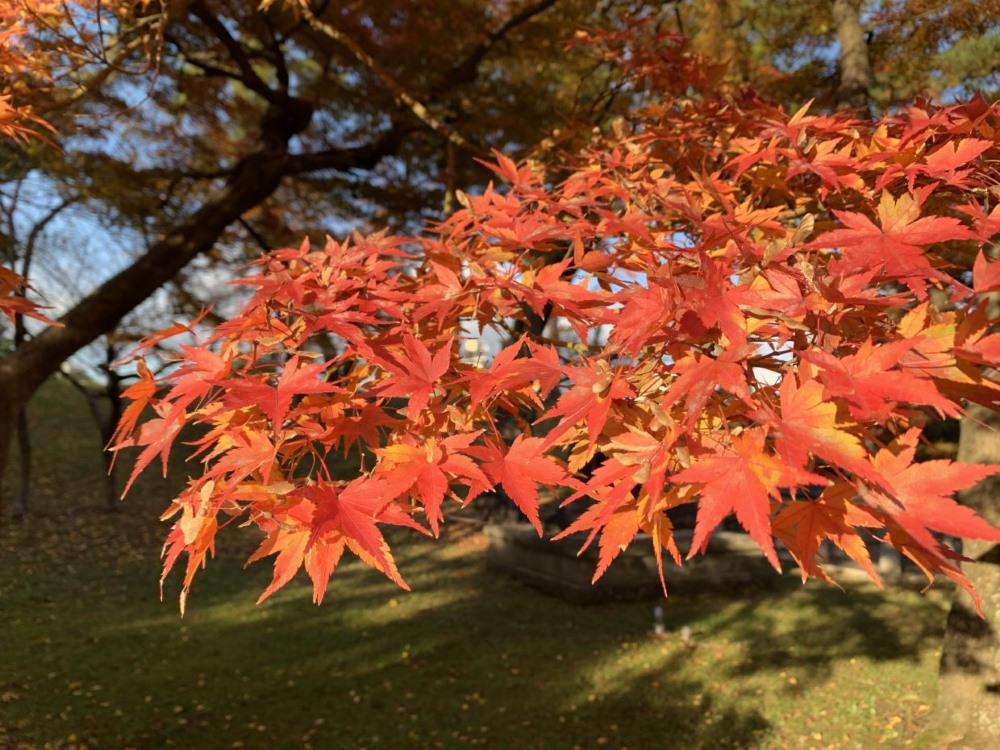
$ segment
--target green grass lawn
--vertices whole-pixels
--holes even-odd
[[[454,748],[818,748],[925,747],[916,740],[932,699],[948,592],[878,591],[872,587],[785,586],[778,592],[670,597],[664,606],[669,630],[690,626],[695,644],[650,638],[653,601],[578,607],[545,596],[484,569],[482,535],[452,527],[438,542],[397,538],[397,558],[415,593],[407,593],[357,563],[338,569],[322,607],[313,606],[306,580],[292,584],[258,607],[254,602],[270,577],[265,563],[242,570],[249,539],[235,539],[196,581],[184,620],[177,614],[177,580],[168,581],[165,603],[158,601],[159,551],[165,529],[155,518],[167,503],[172,486],[154,477],[142,482],[117,515],[103,511],[96,435],[74,393],[56,383],[48,386],[32,408],[39,458],[35,515],[27,524],[0,528],[0,748]]]

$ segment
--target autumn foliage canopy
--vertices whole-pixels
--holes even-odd
[[[595,578],[644,531],[662,568],[664,552],[676,564],[705,550],[712,531],[732,513],[777,569],[779,541],[808,576],[826,578],[817,549],[828,538],[879,582],[863,539],[870,533],[896,546],[931,578],[940,572],[972,591],[939,534],[1000,541],[1000,533],[952,498],[1000,467],[913,460],[925,422],[962,413],[967,401],[994,407],[1000,393],[1000,342],[989,294],[1000,290],[1000,267],[988,254],[1000,230],[1000,108],[981,101],[947,107],[918,103],[873,122],[845,114],[788,113],[743,91],[719,89],[713,72],[671,37],[659,36],[621,55],[626,39],[582,36],[576,40],[627,64],[620,75],[644,106],[562,157],[518,164],[496,155],[497,185],[461,198],[462,208],[422,237],[375,235],[281,250],[262,258],[254,274],[240,280],[250,297],[240,314],[180,351],[178,365],[158,380],[141,364],[116,446],[141,448],[132,479],[158,457],[165,462],[183,427],[194,424],[200,472],[164,514],[174,522],[165,546],[165,574],[186,554],[182,600],[225,526],[251,523],[264,533],[251,561],[274,556],[274,577],[262,600],[305,568],[319,602],[345,550],[406,587],[381,530],[389,524],[437,533],[447,510],[500,487],[541,534],[539,488],[587,508],[564,534],[582,533],[601,550]],[[678,550],[667,510],[696,503],[697,518],[690,550]],[[490,332],[509,343],[488,362],[469,355],[465,342]],[[327,467],[348,451],[363,457],[356,477],[338,480]],[[336,357],[315,343],[323,337],[337,344]]]

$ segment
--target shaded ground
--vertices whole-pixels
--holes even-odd
[[[399,566],[416,593],[408,594],[356,563],[339,569],[323,607],[314,607],[305,581],[293,584],[263,605],[253,604],[270,575],[265,565],[241,569],[248,539],[223,550],[196,583],[184,621],[177,614],[175,581],[168,582],[167,602],[160,604],[157,583],[163,529],[155,519],[168,500],[169,486],[149,480],[116,516],[101,511],[99,466],[84,448],[86,416],[70,417],[58,389],[49,388],[36,408],[37,438],[51,461],[40,475],[36,517],[26,526],[0,528],[0,748],[447,748],[452,747],[529,748],[857,748],[910,746],[932,699],[945,607],[945,593],[879,592],[873,588],[800,587],[794,580],[779,592],[671,597],[665,605],[667,629],[691,628],[694,644],[650,638],[653,602],[576,607],[537,593],[484,570],[481,535],[459,528],[437,543],[398,540]]]

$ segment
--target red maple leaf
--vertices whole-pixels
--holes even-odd
[[[639,512],[634,501],[619,506],[605,522],[600,532],[598,564],[591,582],[596,583],[606,571],[615,558],[631,544],[640,529]]]
[[[500,485],[541,536],[543,532],[539,516],[537,483],[549,485],[566,485],[570,483],[567,471],[552,459],[544,455],[544,441],[540,438],[519,435],[506,452],[494,442],[487,442],[486,446],[476,446],[469,448],[468,452],[482,461],[481,468],[494,485]]]
[[[614,482],[627,477],[632,485],[641,484],[646,497],[647,521],[659,507],[663,497],[668,468],[674,459],[671,450],[677,436],[677,430],[667,430],[665,436],[660,438],[634,427],[629,426],[627,431],[611,438],[608,449],[614,449],[614,456],[606,465],[622,468],[619,470],[609,470],[606,481]],[[594,482],[600,481],[604,466],[591,477]],[[587,490],[594,486],[588,482]]]
[[[1000,363],[1000,333],[990,332],[995,330],[996,319],[990,317],[990,308],[985,305],[981,305],[967,314],[956,329],[954,356],[961,360],[989,367],[997,367]]]
[[[917,541],[932,550],[936,543],[930,533],[930,529],[957,537],[973,538],[1000,542],[1000,531],[989,524],[968,507],[959,504],[952,497],[955,493],[973,486],[983,479],[1000,471],[1000,465],[973,464],[944,460],[935,460],[913,463],[921,429],[913,428],[875,456],[872,464],[883,479],[882,489],[868,488],[862,497],[872,506],[890,516]]]
[[[980,250],[976,258],[973,268],[973,288],[977,294],[985,294],[996,291],[1000,291],[1000,262],[994,261],[988,263],[982,251]]]
[[[375,450],[380,460],[373,476],[385,484],[386,501],[397,498],[412,490],[420,500],[435,536],[439,533],[439,524],[443,519],[441,507],[452,481],[462,483],[469,487],[471,496],[493,486],[484,473],[465,453],[481,432],[477,431],[469,434],[459,434],[439,440],[433,438],[421,445],[410,443],[399,443]]]
[[[429,259],[428,263],[437,283],[428,282],[412,296],[416,306],[412,316],[414,321],[418,322],[432,315],[436,316],[440,323],[457,307],[464,304],[462,298],[464,290],[464,284],[455,271],[443,264]]]
[[[597,501],[586,510],[568,527],[554,537],[554,542],[589,529],[590,533],[580,549],[583,553],[599,533],[598,554],[598,563],[591,583],[596,583],[603,575],[611,564],[633,541],[641,529],[652,536],[659,575],[666,592],[662,562],[662,550],[667,550],[677,565],[682,563],[674,540],[671,521],[662,513],[656,513],[650,518],[646,510],[629,495],[609,500],[606,493],[596,492]]]
[[[580,553],[584,552],[600,533],[598,563],[592,582],[596,582],[603,574],[614,559],[632,542],[640,527],[637,505],[632,497],[608,500],[603,493],[594,493],[596,502],[589,507],[569,526],[552,538],[557,541],[589,529],[590,533],[581,547]]]
[[[651,278],[647,286],[635,284],[628,287],[618,295],[617,302],[624,303],[609,337],[609,343],[620,346],[628,354],[635,357],[643,347],[657,341],[657,335],[662,336],[667,330],[663,322],[672,318],[676,296],[661,279]]]
[[[686,421],[689,430],[700,419],[706,403],[720,388],[738,397],[748,404],[753,404],[747,383],[745,359],[754,350],[746,344],[735,344],[725,349],[715,358],[696,352],[677,360],[672,371],[680,376],[671,384],[663,401],[663,407],[667,408],[685,398]]]
[[[957,416],[960,412],[954,403],[940,394],[931,379],[920,377],[899,367],[900,360],[919,342],[914,339],[905,339],[877,346],[867,338],[853,355],[837,357],[819,349],[803,350],[800,357],[822,368],[820,378],[829,397],[845,400],[854,418],[858,420],[872,420],[884,423],[900,401],[912,404],[933,406],[944,416]]]
[[[407,358],[401,359],[393,357],[380,361],[391,373],[389,377],[372,390],[372,394],[383,396],[408,397],[407,417],[411,420],[415,420],[419,412],[426,407],[433,393],[438,380],[448,371],[453,339],[448,339],[433,356],[424,342],[406,333],[403,338],[403,346]]]
[[[677,274],[675,282],[677,291],[684,301],[677,303],[678,327],[681,332],[695,340],[704,340],[711,329],[716,327],[731,343],[746,343],[747,325],[746,317],[737,302],[742,289],[731,281],[732,272],[728,263],[711,258],[701,252],[699,273]]]
[[[340,560],[347,545],[346,537],[342,536],[315,542],[307,548],[304,557],[304,566],[313,584],[313,600],[316,605],[321,604],[330,579]]]
[[[849,556],[881,587],[881,581],[872,564],[864,539],[858,534],[857,527],[882,529],[882,522],[852,501],[857,491],[853,486],[845,483],[839,483],[827,488],[818,499],[788,502],[772,520],[772,529],[775,537],[782,541],[799,564],[803,582],[811,575],[833,582],[817,564],[816,556],[822,541],[828,539]]]
[[[668,552],[676,565],[681,565],[681,559],[673,535],[673,526],[668,516],[663,513],[654,513],[652,518],[643,518],[644,514],[640,508],[639,512],[640,518],[640,529],[650,535],[652,539],[659,577],[665,595],[667,594],[662,555],[663,549]]]
[[[533,386],[537,381],[541,399],[545,398],[559,383],[563,375],[563,370],[557,352],[551,348],[529,343],[527,348],[530,356],[517,358],[525,343],[522,339],[501,350],[494,358],[488,371],[477,370],[466,378],[469,383],[469,393],[471,404],[476,407],[484,400],[502,391],[527,391],[534,394]]]
[[[340,491],[332,485],[325,484],[304,488],[299,493],[311,497],[317,505],[312,538],[318,539],[335,530],[342,534],[349,548],[364,561],[406,589],[409,588],[400,576],[386,542],[377,524],[385,520],[382,516],[391,506],[381,498],[376,485],[366,478],[361,478],[350,483]]]
[[[257,600],[258,605],[288,583],[302,566],[310,535],[309,529],[295,526],[290,527],[277,529],[272,535],[268,537],[248,560],[248,564],[270,555],[276,555],[273,565],[273,575],[270,583]]]
[[[259,472],[263,484],[268,485],[277,455],[278,448],[265,433],[258,430],[241,430],[229,433],[230,437],[227,443],[219,443],[227,448],[223,455],[206,472],[204,476],[215,479],[226,478],[228,486],[234,487],[255,472]]]
[[[805,468],[809,462],[809,454],[815,455],[835,466],[842,467],[870,479],[876,478],[867,453],[857,436],[845,428],[850,426],[838,420],[837,405],[825,398],[823,385],[817,380],[807,380],[798,386],[794,373],[785,374],[780,389],[780,418],[764,410],[760,417],[773,427],[775,443],[779,453],[791,466]]]
[[[50,325],[61,327],[63,324],[52,320],[41,313],[37,304],[23,295],[25,291],[32,288],[22,277],[11,270],[0,265],[0,313],[5,314],[13,324],[17,315],[29,317]]]
[[[323,363],[299,366],[299,358],[296,354],[283,367],[279,378],[273,386],[265,379],[252,376],[235,379],[230,379],[225,382],[227,393],[225,404],[227,408],[236,409],[255,404],[270,420],[275,430],[280,430],[284,422],[294,397],[298,395],[321,393],[343,393],[344,391],[323,379],[327,371],[327,365]]]
[[[953,217],[930,216],[920,217],[921,209],[917,198],[909,194],[905,194],[896,199],[884,191],[877,209],[879,225],[861,213],[837,210],[833,212],[847,228],[830,231],[806,246],[812,248],[840,248],[843,254],[841,259],[830,262],[831,270],[848,275],[872,269],[881,269],[885,276],[903,281],[921,298],[926,296],[927,279],[939,279],[944,282],[951,281],[947,275],[933,268],[925,252],[924,246],[947,241],[974,238],[974,233]]]
[[[967,187],[965,178],[972,169],[961,169],[994,145],[992,142],[973,138],[966,138],[946,142],[925,157],[922,163],[913,164],[906,169],[909,179],[909,186],[912,191],[916,175],[924,175],[960,188]]]
[[[721,446],[717,453],[700,457],[689,467],[671,476],[670,481],[676,484],[696,484],[701,486],[696,523],[688,558],[706,550],[711,533],[728,514],[735,511],[737,519],[761,548],[771,565],[780,571],[780,565],[773,545],[770,520],[772,498],[778,500],[780,487],[790,488],[812,484],[826,484],[829,480],[786,463],[765,450],[766,435],[762,429],[752,429],[733,436],[731,446]]]
[[[933,537],[927,540],[917,540],[901,525],[890,518],[886,520],[887,532],[886,540],[917,565],[926,576],[930,585],[935,581],[935,571],[942,573],[966,590],[972,599],[975,608],[980,617],[984,617],[980,596],[954,561],[966,559],[948,547],[941,541]]]
[[[538,422],[559,416],[563,417],[546,436],[545,447],[550,447],[578,422],[585,421],[591,446],[595,444],[607,421],[614,399],[635,398],[635,393],[622,376],[620,370],[613,370],[605,360],[585,361],[580,366],[565,368],[574,385],[561,396],[554,407],[541,416]]]
[[[113,449],[117,451],[129,447],[144,446],[136,460],[131,474],[121,494],[126,494],[138,476],[159,453],[164,477],[166,476],[168,457],[173,444],[185,422],[174,418],[166,418],[162,415],[167,411],[167,406],[162,404],[154,404],[154,411],[161,416],[149,420],[142,424],[138,437],[126,437],[117,442]]]
[[[139,380],[132,384],[122,392],[121,399],[131,401],[123,412],[112,440],[113,442],[132,433],[141,414],[150,404],[158,390],[157,382],[146,364],[142,359],[136,363]]]

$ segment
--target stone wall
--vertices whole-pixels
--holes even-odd
[[[650,537],[641,533],[630,546],[619,555],[595,585],[592,580],[597,564],[597,543],[578,555],[586,536],[581,534],[557,542],[539,538],[533,528],[524,523],[489,524],[483,529],[488,539],[487,563],[491,568],[509,574],[528,585],[576,603],[589,603],[663,596]],[[745,533],[717,531],[711,537],[707,554],[685,562],[678,568],[664,551],[664,577],[669,592],[693,592],[709,589],[771,588],[783,580],[766,561],[756,544]],[[692,531],[678,531],[675,536],[680,550],[685,551],[690,543]]]

